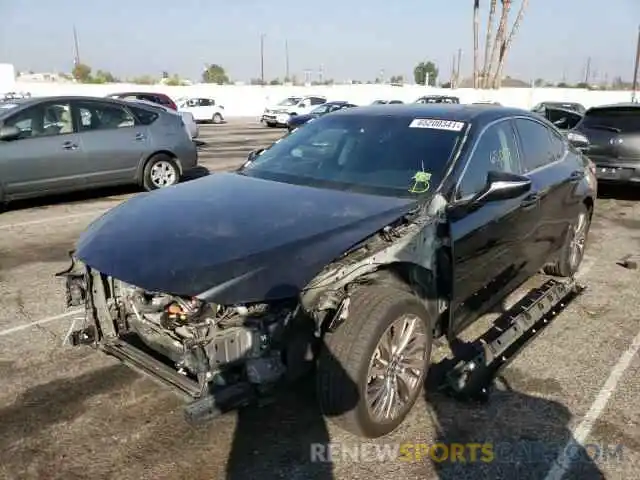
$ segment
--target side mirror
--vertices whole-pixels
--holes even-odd
[[[0,141],[9,141],[18,139],[21,134],[21,130],[14,126],[5,126],[0,128]]]
[[[452,203],[449,208],[449,214],[454,219],[459,219],[476,210],[485,204],[490,202],[517,198],[525,194],[531,189],[532,183],[528,177],[516,174],[498,171],[492,171],[488,173],[486,184],[483,189],[470,199]]]
[[[583,149],[588,148],[590,144],[589,139],[585,135],[575,132],[567,132],[567,138],[569,142],[573,146],[578,149]]]
[[[256,157],[257,157],[266,149],[262,148],[259,148],[250,152],[247,158],[247,161],[250,162],[254,161]]]
[[[473,205],[481,205],[489,202],[516,198],[527,193],[531,188],[531,180],[527,177],[521,175],[497,171],[492,171],[488,173],[487,182],[484,188],[477,194],[473,198],[470,203]]]

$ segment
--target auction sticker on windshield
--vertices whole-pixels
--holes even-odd
[[[444,130],[453,131],[461,131],[464,127],[465,123],[463,122],[452,121],[448,120],[432,119],[416,118],[410,123],[409,128],[423,128]]]

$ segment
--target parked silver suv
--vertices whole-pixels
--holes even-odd
[[[180,116],[145,106],[114,99],[86,97],[44,97],[18,100],[0,104],[0,202],[105,186],[135,183],[149,191],[178,183],[183,173],[197,166],[197,149],[190,137]]]

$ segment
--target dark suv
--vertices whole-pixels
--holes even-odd
[[[583,151],[594,163],[597,167],[596,174],[598,179],[605,182],[628,183],[640,184],[640,104],[634,103],[621,103],[590,108],[570,134],[574,137],[584,134],[586,147]]]

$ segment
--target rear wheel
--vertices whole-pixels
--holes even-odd
[[[168,155],[164,154],[157,154],[150,158],[145,166],[143,174],[143,188],[148,191],[156,190],[177,184],[179,181],[179,169],[175,160]]]
[[[413,406],[422,389],[428,368],[432,342],[432,330],[426,310],[420,301],[410,293],[391,286],[372,285],[353,294],[349,308],[349,318],[335,333],[327,334],[318,362],[317,388],[320,405],[324,415],[337,425],[353,434],[368,438],[376,438],[390,433],[402,423]]]
[[[576,274],[582,262],[589,232],[591,220],[591,211],[586,205],[582,205],[576,218],[569,227],[559,258],[554,264],[545,268],[545,272],[551,275],[566,277],[570,277]]]

